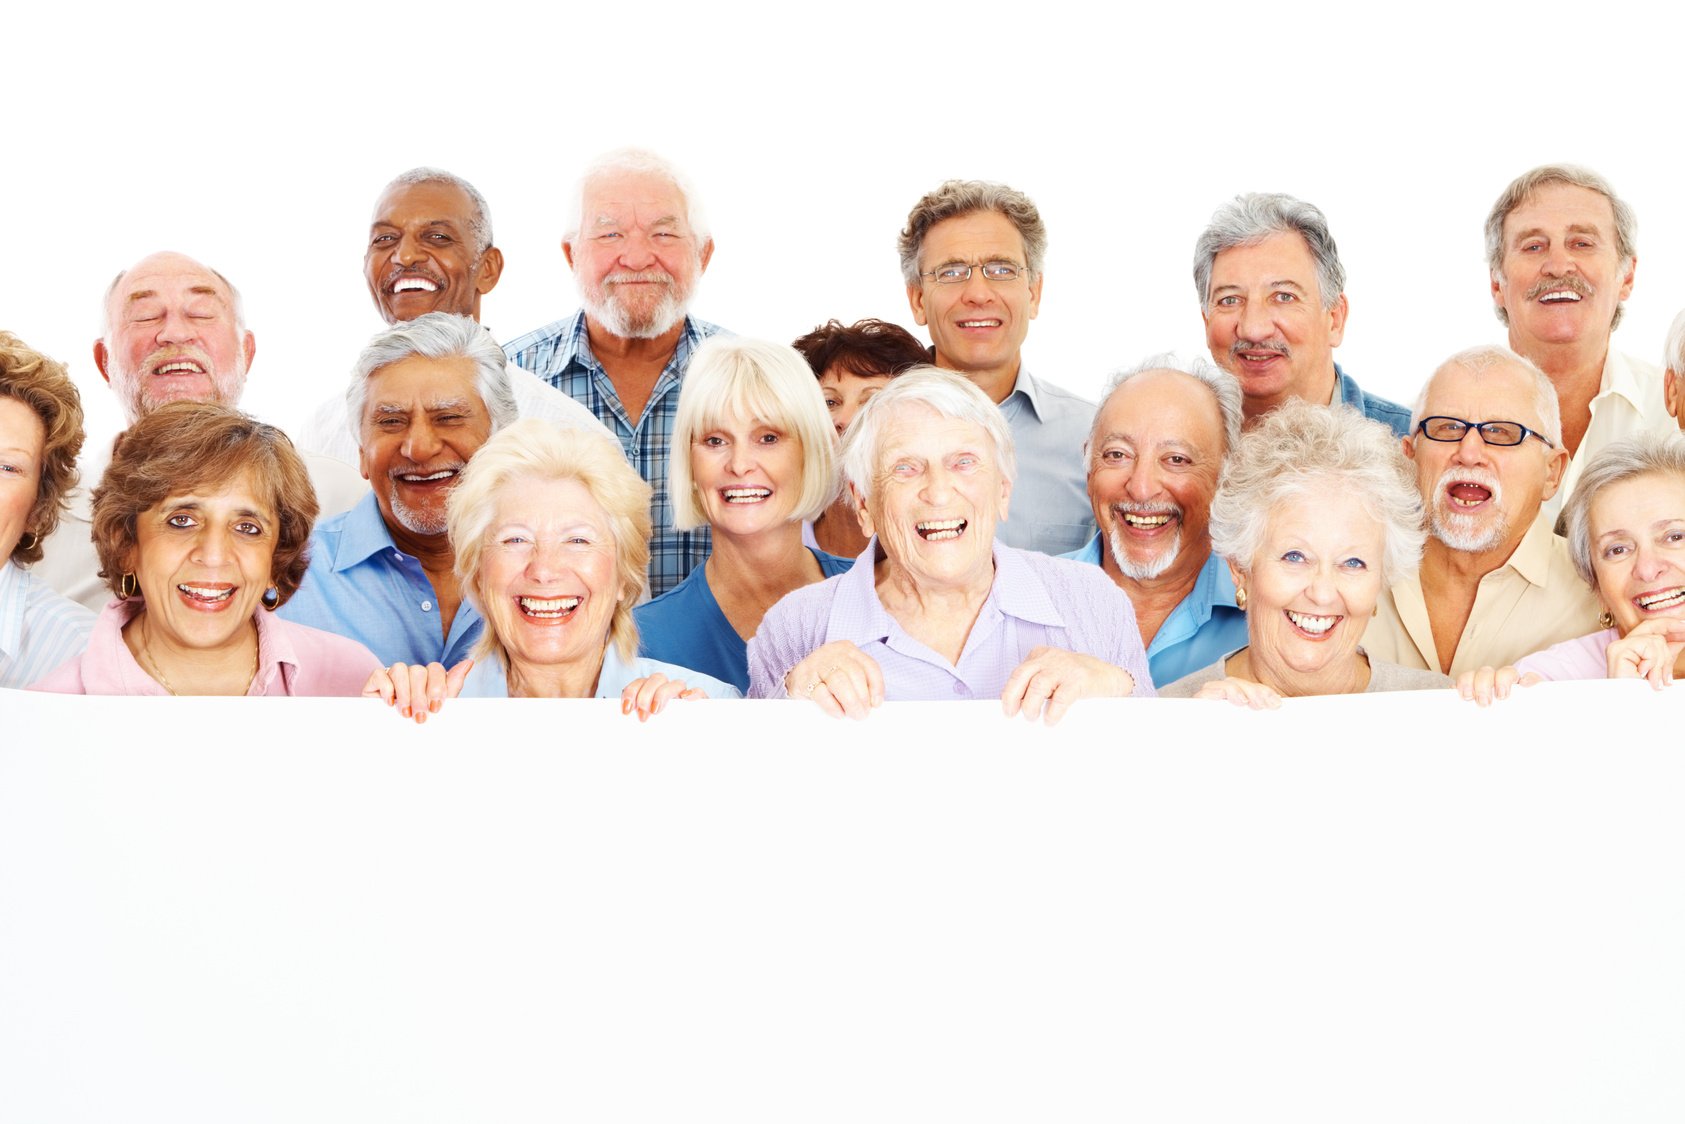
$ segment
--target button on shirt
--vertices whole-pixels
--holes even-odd
[[[676,531],[668,488],[668,456],[683,374],[696,347],[707,337],[721,331],[720,327],[687,316],[674,353],[657,380],[640,419],[630,419],[608,374],[590,349],[585,312],[581,311],[507,343],[504,350],[512,362],[543,379],[590,410],[619,440],[628,461],[652,487],[651,515],[653,528],[649,574],[651,596],[659,596],[681,581],[710,554],[711,540],[707,526],[690,531]]]
[[[1146,651],[1154,684],[1170,684],[1212,663],[1221,657],[1248,645],[1245,613],[1237,607],[1233,577],[1226,563],[1214,554],[1209,554],[1192,590],[1165,618]],[[1100,567],[1103,542],[1098,531],[1085,547],[1061,557]]]
[[[382,664],[439,662],[449,667],[468,657],[482,630],[482,619],[465,598],[459,606],[447,637],[443,632],[432,586],[419,560],[396,549],[372,492],[350,510],[322,521],[312,536],[310,566],[299,591],[277,611],[283,618],[357,640],[375,654]]]
[[[1008,519],[997,526],[998,541],[1014,547],[1056,555],[1076,550],[1096,531],[1087,492],[1083,448],[1089,437],[1096,406],[1063,388],[1038,382],[1021,365],[1013,391],[999,404],[1013,435],[1017,466]]]
[[[1092,656],[1125,669],[1135,680],[1134,696],[1150,697],[1154,691],[1130,601],[1102,571],[995,543],[993,583],[955,665],[909,634],[885,610],[876,592],[877,539],[873,538],[850,572],[790,593],[769,611],[749,644],[750,698],[785,697],[784,678],[803,658],[826,643],[847,639],[881,666],[886,701],[999,698],[1012,672],[1040,645]]]

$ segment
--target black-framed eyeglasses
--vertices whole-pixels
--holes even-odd
[[[1446,416],[1431,416],[1423,419],[1416,428],[1423,437],[1434,441],[1452,443],[1461,442],[1469,430],[1475,430],[1486,445],[1500,447],[1512,447],[1522,444],[1529,435],[1539,440],[1549,448],[1555,449],[1554,444],[1538,432],[1518,423],[1510,421],[1496,421],[1474,422]]]
[[[974,270],[980,270],[985,279],[994,282],[1006,282],[1014,280],[1025,271],[1024,267],[1007,260],[993,260],[975,265],[955,262],[942,265],[935,270],[922,273],[922,277],[934,279],[938,284],[959,284],[970,280]]]

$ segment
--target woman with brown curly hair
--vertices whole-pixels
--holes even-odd
[[[307,568],[306,548],[318,508],[307,470],[285,434],[222,405],[182,401],[156,407],[121,436],[93,500],[93,534],[103,577],[118,597],[99,616],[85,652],[37,684],[34,689],[67,693],[146,695],[289,695],[356,696],[379,661],[365,647],[348,639],[279,619],[272,612],[297,590]]]
[[[42,558],[42,541],[52,533],[77,478],[75,463],[84,438],[81,399],[63,364],[34,351],[14,335],[0,331],[0,687],[23,688],[83,648],[94,618],[91,612],[55,592],[25,568]]]

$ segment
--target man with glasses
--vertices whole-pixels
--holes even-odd
[[[1058,554],[1078,549],[1094,535],[1081,451],[1095,413],[1093,404],[1061,388],[1034,379],[1024,367],[1019,352],[1039,308],[1047,234],[1035,204],[1021,192],[996,182],[949,180],[916,203],[899,238],[900,259],[914,320],[930,332],[933,364],[966,375],[999,405],[1013,433],[1018,465],[1009,515],[996,531],[1000,540],[1011,546]]]
[[[1454,355],[1430,378],[1412,414],[1412,434],[1403,439],[1404,452],[1414,463],[1430,530],[1418,575],[1384,591],[1363,643],[1371,657],[1455,676],[1466,670],[1510,664],[1530,653],[1596,629],[1598,612],[1594,596],[1576,574],[1565,545],[1540,507],[1558,490],[1568,458],[1561,446],[1561,424],[1556,393],[1548,377],[1531,362],[1503,347],[1481,347]]]

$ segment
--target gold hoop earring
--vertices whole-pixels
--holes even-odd
[[[1607,629],[1614,627],[1614,621],[1612,615],[1609,611],[1605,610],[1599,615],[1598,622],[1602,628]]]
[[[120,601],[127,601],[138,593],[138,583],[133,573],[125,572],[120,579],[117,595]]]

